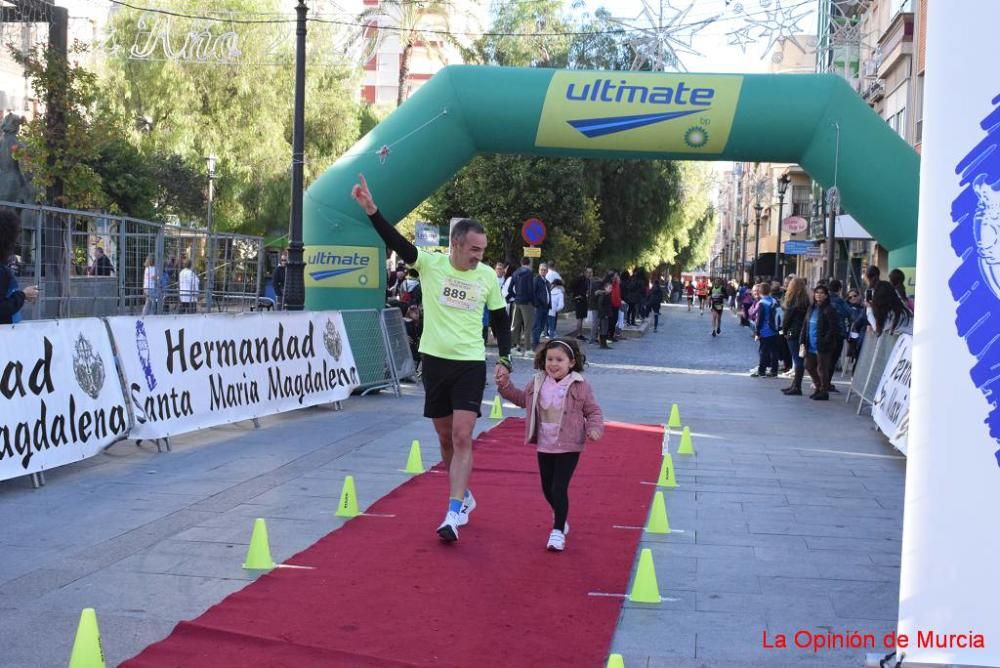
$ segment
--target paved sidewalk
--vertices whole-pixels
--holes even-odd
[[[679,307],[664,307],[660,332],[621,342],[608,352],[589,345],[589,375],[608,419],[662,424],[673,401],[694,433],[696,458],[676,458],[680,488],[665,492],[673,535],[644,539],[653,552],[662,595],[670,599],[655,607],[625,604],[613,645],[630,666],[860,666],[865,651],[820,652],[762,649],[762,634],[853,631],[880,634],[895,627],[905,462],[870,425],[840,401],[818,402],[781,396],[782,379],[750,379],[746,373],[755,360],[755,347],[747,332],[726,316],[721,337],[710,337],[708,318]],[[242,423],[173,439],[174,452],[159,454],[147,444],[120,443],[101,456],[47,473],[47,487],[33,491],[26,479],[0,483],[0,627],[4,628],[3,666],[65,665],[81,608],[96,607],[109,666],[117,663],[166,635],[179,620],[193,618],[251,579],[241,568],[254,517],[267,517],[273,555],[279,563],[343,523],[333,516],[344,474],[354,474],[362,507],[407,479],[401,470],[412,438],[421,439],[425,466],[439,460],[431,426],[421,416],[422,392],[410,385],[401,400],[387,395],[350,399],[342,412],[319,407],[261,420],[261,429]],[[527,360],[516,360],[516,381],[528,378]],[[429,533],[440,518],[428,518]]]

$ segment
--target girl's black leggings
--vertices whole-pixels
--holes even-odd
[[[538,452],[537,454],[543,493],[554,513],[553,528],[563,532],[569,509],[568,488],[580,456],[580,452],[562,453],[550,453]]]

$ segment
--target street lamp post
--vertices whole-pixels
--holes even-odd
[[[740,255],[739,278],[740,283],[743,283],[745,279],[747,246],[749,221],[744,217],[742,224],[742,231]]]
[[[754,255],[751,268],[751,282],[756,281],[757,273],[757,264],[759,253],[759,236],[761,217],[762,212],[764,207],[759,202],[754,205],[755,217],[755,230],[754,251]]]
[[[781,245],[782,231],[783,202],[789,184],[791,180],[789,174],[783,174],[777,181],[777,188],[779,196],[778,222],[777,231],[777,243],[775,259],[776,265],[775,270],[776,280],[780,282],[783,281],[783,257]]]
[[[291,204],[289,234],[288,259],[285,288],[285,310],[296,311],[303,310],[304,306],[303,217],[303,195],[304,177],[303,173],[304,151],[304,112],[306,41],[306,16],[308,9],[303,0],[299,0],[297,5],[296,52],[294,95]]]
[[[214,282],[215,276],[215,257],[216,253],[213,218],[214,185],[217,157],[213,154],[206,156],[208,179],[207,204],[207,221],[208,241],[206,271],[206,309],[211,312],[213,305]]]
[[[836,278],[836,219],[840,204],[838,187],[834,186],[828,190],[829,206],[830,210],[829,215],[829,232],[827,236],[827,276],[830,278]]]

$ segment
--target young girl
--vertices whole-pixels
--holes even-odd
[[[508,381],[498,388],[501,395],[518,406],[527,408],[526,436],[525,443],[536,445],[543,493],[553,511],[553,526],[546,548],[551,551],[563,551],[569,526],[566,520],[569,506],[568,487],[586,439],[597,440],[603,435],[603,417],[590,385],[581,375],[585,360],[576,342],[570,339],[557,338],[546,342],[536,355],[534,367],[538,371],[521,391]]]
[[[145,261],[145,265],[143,283],[143,289],[145,300],[142,315],[156,314],[157,310],[157,304],[159,293],[159,279],[154,257],[152,254],[148,254]]]

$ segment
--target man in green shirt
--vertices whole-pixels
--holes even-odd
[[[482,263],[487,243],[484,227],[469,219],[462,219],[451,230],[449,255],[421,251],[405,239],[379,212],[363,175],[359,175],[360,183],[352,187],[352,196],[366,213],[385,244],[420,273],[423,293],[424,323],[419,349],[422,359],[425,399],[424,416],[432,419],[440,443],[442,458],[449,470],[450,492],[448,511],[436,533],[446,542],[458,541],[458,527],[467,524],[476,503],[468,486],[472,465],[472,435],[480,410],[486,382],[485,345],[482,334],[483,309],[488,309],[499,352],[495,375],[499,382],[506,383],[510,372],[510,328],[505,306],[494,271]]]

